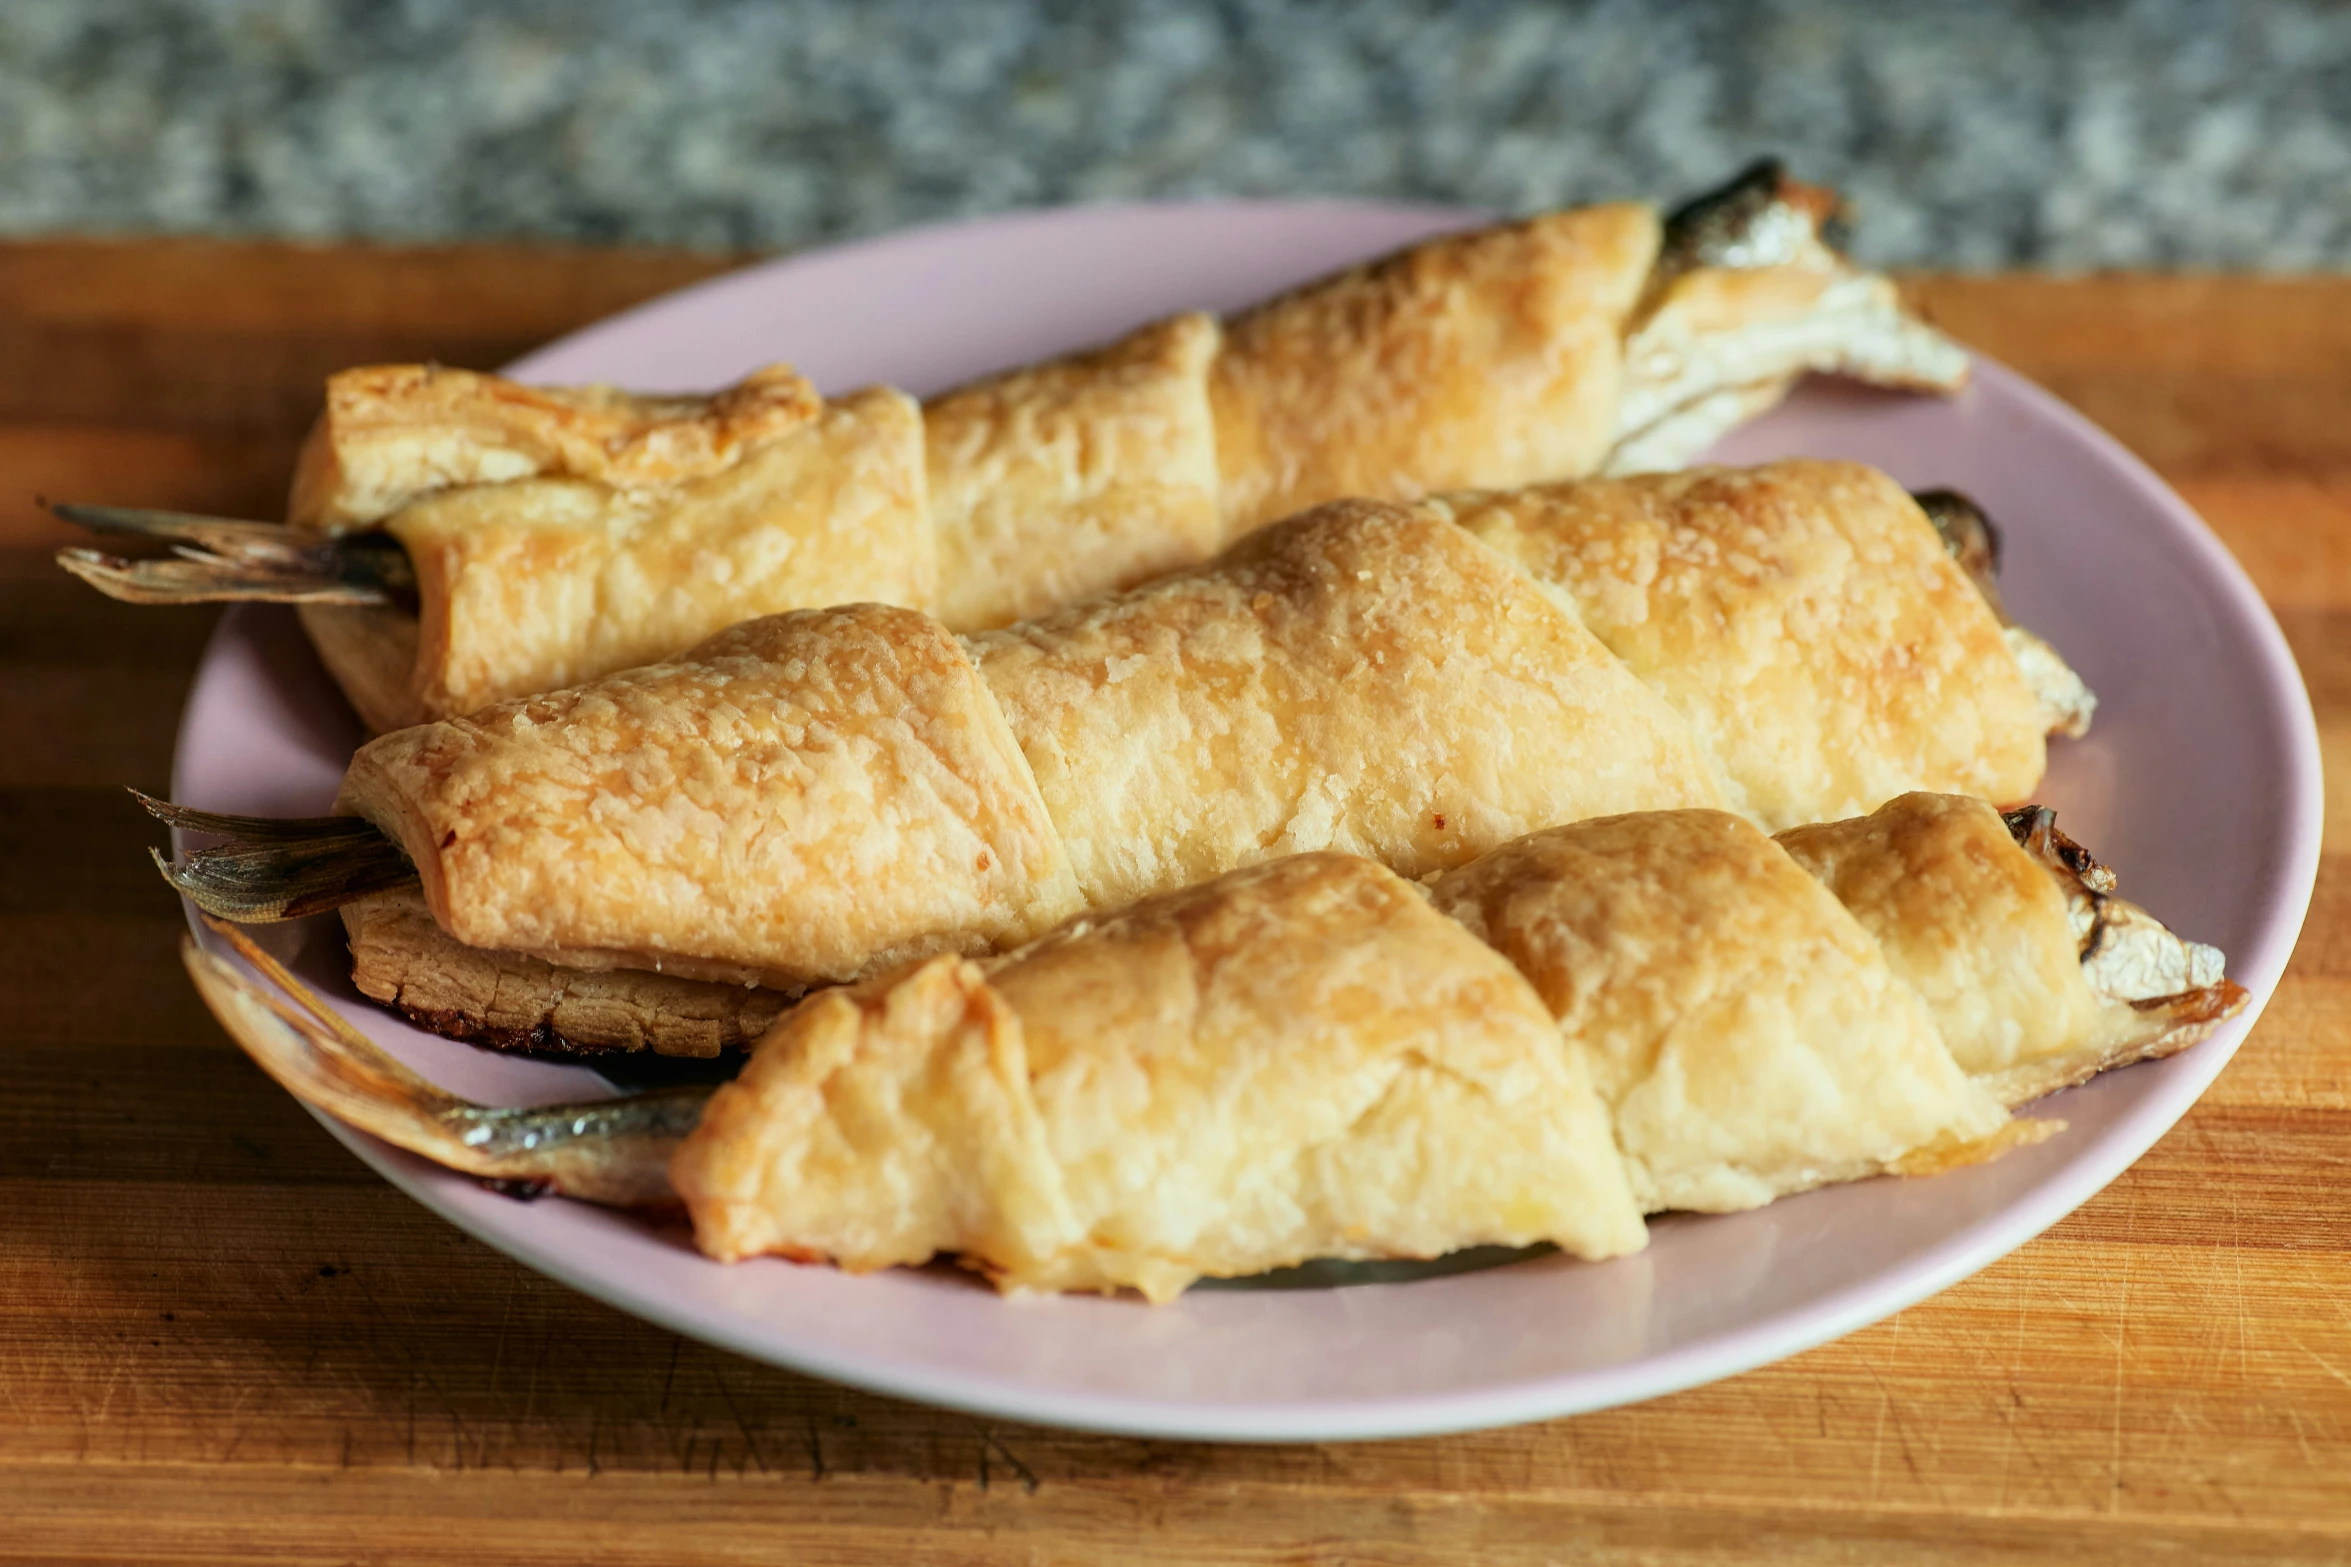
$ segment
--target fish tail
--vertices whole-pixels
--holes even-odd
[[[59,550],[57,564],[109,596],[130,603],[275,602],[364,606],[412,602],[417,581],[409,558],[395,541],[380,535],[329,536],[287,526],[146,509],[51,503],[48,508],[60,518],[102,536],[138,538],[170,545],[170,556],[133,559],[82,546]]]
[[[462,1173],[530,1193],[546,1191],[622,1206],[669,1206],[677,1202],[667,1174],[668,1157],[698,1119],[710,1087],[694,1086],[583,1104],[517,1108],[486,1106],[467,1101],[430,1083],[369,1040],[236,927],[220,920],[207,921],[271,986],[268,990],[227,959],[186,938],[182,958],[205,1003],[235,1041],[268,1075],[300,1100],[393,1145]]]
[[[222,814],[177,805],[131,790],[144,809],[174,828],[224,837],[225,843],[192,851],[177,861],[151,850],[164,879],[210,915],[246,923],[265,923],[314,915],[370,895],[417,883],[418,874],[404,851],[370,822],[356,816],[288,819]]]

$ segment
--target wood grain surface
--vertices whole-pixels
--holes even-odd
[[[374,1178],[235,1052],[201,1009],[174,961],[181,916],[142,853],[159,839],[119,787],[165,788],[177,711],[213,617],[106,603],[47,564],[65,531],[33,508],[36,493],[269,516],[326,371],[389,356],[489,367],[565,329],[718,269],[712,257],[486,248],[407,252],[174,242],[44,242],[0,249],[0,1018],[0,1562],[1044,1562],[1938,1562],[2351,1561],[2351,581],[2351,280],[1921,278],[1912,286],[1941,322],[2066,396],[2151,460],[2217,528],[2270,596],[2311,684],[2330,759],[2326,862],[2301,948],[2262,1025],[2205,1099],[2135,1170],[2046,1236],[1974,1279],[1877,1327],[1777,1366],[1637,1408],[1472,1436],[1355,1445],[1221,1446],[1080,1436],[928,1410],[757,1366],[615,1313],[475,1244]]]

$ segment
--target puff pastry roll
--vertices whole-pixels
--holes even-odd
[[[1639,1249],[1644,1231],[1580,1057],[1559,1048],[1549,1016],[1506,962],[1431,910],[1415,888],[1367,860],[1314,854],[1275,862],[1067,929],[1030,950],[985,966],[943,958],[888,981],[812,998],[763,1039],[745,1074],[719,1092],[670,1167],[704,1250],[726,1261],[763,1253],[822,1257],[859,1271],[956,1253],[1010,1289],[1135,1289],[1158,1301],[1203,1276],[1239,1276],[1312,1259],[1436,1256],[1469,1244],[1551,1242],[1587,1258]]]
[[[1213,566],[964,646],[929,617],[876,605],[776,616],[735,628],[683,660],[379,738],[354,757],[338,808],[372,821],[413,860],[435,922],[457,942],[583,968],[624,966],[721,981],[788,986],[849,979],[929,950],[977,951],[1029,937],[1081,907],[1113,907],[1282,853],[1329,847],[1366,852],[1418,874],[1554,820],[1714,798],[1710,771],[1679,720],[1525,575],[1440,517],[1350,502],[1272,529]]]
[[[733,622],[791,608],[869,599],[931,611],[959,632],[995,627],[1195,562],[1261,525],[1337,497],[1403,500],[1443,488],[1508,485],[1684,462],[1729,423],[1772,401],[1804,370],[1835,370],[1894,385],[1949,391],[1965,379],[1966,355],[1905,312],[1887,281],[1855,270],[1817,237],[1830,199],[1765,167],[1669,218],[1635,203],[1558,213],[1433,240],[1220,320],[1196,313],[1149,325],[1108,347],[985,379],[922,405],[881,389],[828,402],[782,366],[708,399],[636,397],[602,388],[534,389],[470,372],[392,365],[339,374],[294,481],[293,530],[82,507],[68,512],[95,525],[174,539],[182,558],[135,563],[69,550],[62,561],[107,591],[142,601],[257,597],[300,602],[314,641],[371,728],[389,730],[675,655]]]
[[[457,1169],[614,1203],[684,1203],[702,1249],[725,1261],[768,1253],[864,1270],[954,1255],[1008,1290],[1130,1288],[1162,1301],[1202,1276],[1244,1275],[1316,1258],[1428,1257],[1476,1244],[1552,1241],[1579,1257],[1611,1256],[1642,1245],[1641,1209],[1738,1209],[1829,1180],[1945,1169],[2051,1133],[2058,1123],[2011,1121],[1984,1070],[1964,1071],[1938,1031],[1938,1016],[1975,1030],[1962,1050],[1988,1071],[2063,1054],[2079,1020],[2010,989],[1976,1014],[1922,996],[1905,975],[2057,971],[2077,960],[2066,922],[1998,922],[2028,888],[1970,803],[1917,795],[1868,822],[1837,824],[1834,884],[1859,908],[1891,909],[1882,892],[1921,872],[1920,894],[1971,912],[1881,944],[1826,885],[1750,824],[1712,810],[1634,814],[1535,833],[1420,887],[1367,860],[1322,852],[1273,861],[1109,915],[1078,919],[1019,951],[979,962],[946,955],[803,1002],[768,1031],[731,1085],[520,1111],[466,1105],[406,1072],[230,931],[307,1017],[191,945],[190,972],[226,1026],[273,1076],[311,1103]],[[2021,866],[2051,886],[2089,860],[2074,849],[2043,863],[2028,846]],[[2004,1009],[2022,1031],[1983,1053],[1980,1020]],[[2243,1002],[2241,991],[2211,1004],[2183,1029],[2199,1034]],[[2006,830],[2049,839],[2039,817]]]
[[[413,565],[418,615],[387,607],[301,606],[307,629],[371,728],[472,711],[499,699],[558,688],[662,658],[780,603],[925,602],[935,593],[936,561],[923,499],[921,410],[902,394],[878,388],[825,403],[780,374],[746,383],[711,403],[721,409],[770,384],[789,386],[767,401],[773,411],[731,442],[716,440],[709,415],[653,425],[605,462],[603,447],[551,449],[542,465],[499,481],[426,489],[382,519]],[[484,401],[508,395],[508,385],[473,376]]]

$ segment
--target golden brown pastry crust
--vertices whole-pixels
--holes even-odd
[[[972,639],[980,666],[1032,768],[1089,906],[1115,907],[1281,853],[1333,849],[1366,854],[1410,876],[1454,865],[1537,826],[1608,812],[1715,801],[1710,772],[1676,717],[1513,565],[1439,517],[1406,508],[1343,501],[1265,531],[1199,571]]]
[[[1953,1062],[1924,1003],[1889,967],[1870,934],[1778,845],[1741,819],[1716,811],[1670,811],[1589,821],[1528,836],[1436,881],[1434,902],[1511,960],[1534,985],[1570,1043],[1589,1057],[1594,1085],[1609,1108],[1635,1196],[1645,1209],[1744,1209],[1796,1190],[1889,1170],[1929,1149],[1940,1158],[2002,1137],[2007,1113]]]
[[[1207,373],[1221,339],[1215,318],[1194,313],[1148,326],[1103,349],[999,375],[928,400],[923,408],[930,511],[940,561],[934,613],[959,632],[991,628],[1207,559],[1222,543],[1215,433],[1208,402]]]
[[[419,713],[460,713],[654,661],[783,603],[923,602],[935,586],[935,561],[924,502],[920,410],[895,391],[872,390],[842,399],[707,477],[636,490],[585,478],[538,478],[450,491],[409,504],[388,525],[416,565],[422,611],[414,689]]]
[[[1930,789],[2020,801],[2038,784],[2046,759],[2041,707],[2007,647],[1998,621],[1909,496],[1888,476],[1859,464],[1792,459],[1752,469],[1712,469],[1443,498],[1463,526],[1569,597],[1587,628],[1687,720],[1717,767],[1731,806],[1773,828],[1859,814],[1906,790]]]
[[[1656,257],[1661,228],[1653,208],[1622,203],[1554,214],[1433,240],[1267,302],[1230,319],[1211,380],[1227,537],[1340,496],[1396,500],[1458,486],[1506,486],[1579,475],[1594,469],[1616,439],[1622,332]]]
[[[1166,1300],[1199,1276],[1245,1275],[1317,1257],[1431,1256],[1474,1244],[1552,1241],[1581,1256],[1637,1250],[1644,1237],[1591,1086],[1525,981],[1391,874],[1358,858],[1313,854],[1263,866],[1065,931],[987,967],[947,958],[802,1005],[764,1039],[744,1074],[715,1097],[670,1168],[704,1250],[725,1260],[773,1252],[867,1270],[956,1252],[1008,1290],[1132,1288]]]
[[[927,616],[877,605],[859,605],[755,620],[707,642],[683,660],[382,737],[359,750],[337,806],[375,821],[415,860],[434,919],[458,941],[587,968],[627,966],[781,987],[847,978],[933,950],[972,950],[1033,935],[1076,908],[1075,886],[1026,764],[961,645]]]
[[[528,387],[499,376],[429,365],[399,364],[354,368],[328,378],[325,409],[298,456],[287,518],[294,525],[335,532],[379,524],[416,499],[451,488],[541,477],[571,477],[631,490],[707,479],[731,466],[749,451],[816,418],[823,404],[811,385],[787,365],[764,366],[730,388],[705,396],[646,396],[604,386]]]
[[[707,1058],[746,1047],[767,1029],[795,998],[787,993],[630,969],[591,971],[560,967],[533,957],[466,946],[442,932],[418,890],[402,889],[346,905],[341,912],[353,960],[353,983],[359,991],[431,1031],[493,1048],[562,1054],[651,1051],[670,1056]]]

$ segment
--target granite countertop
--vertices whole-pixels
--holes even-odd
[[[1856,199],[1858,253],[1873,263],[1945,267],[2343,268],[2351,265],[2351,8],[2312,0],[2037,4],[1558,4],[1416,0],[1348,9],[1283,0],[1220,3],[870,0],[336,4],[324,0],[12,0],[0,9],[0,233],[164,231],[413,240],[517,236],[716,247],[788,247],[1008,206],[1214,193],[1393,196],[1526,210],[1619,195],[1680,197],[1768,150]]]

